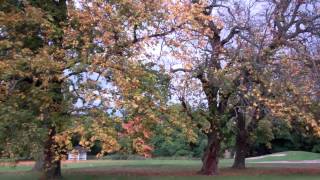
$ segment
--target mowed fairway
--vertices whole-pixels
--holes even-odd
[[[320,159],[318,154],[302,152],[285,152],[282,156],[277,155],[264,157],[252,160],[248,160],[248,168],[245,170],[234,170],[230,168],[233,160],[221,160],[220,165],[220,175],[213,177],[201,176],[197,175],[197,170],[199,170],[201,166],[201,162],[198,160],[137,160],[93,160],[78,162],[63,162],[63,173],[64,179],[86,180],[91,179],[138,180],[186,180],[207,180],[211,179],[224,180],[229,180],[233,179],[240,180],[252,180],[250,179],[269,180],[320,180],[320,163],[300,163],[296,160],[313,160]],[[0,166],[0,179],[16,180],[20,179],[27,180],[36,179],[40,175],[38,174],[30,172],[33,163],[19,163],[16,167]],[[284,161],[288,161],[288,163],[277,163],[278,160]]]

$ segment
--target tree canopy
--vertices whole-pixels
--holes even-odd
[[[217,174],[219,157],[225,149],[233,149],[235,156],[234,168],[245,168],[245,157],[261,145],[270,148],[278,137],[299,136],[317,141],[320,135],[319,120],[320,81],[319,68],[320,3],[312,0],[264,0],[260,1],[252,0],[245,1],[235,0],[161,0],[157,1],[145,0],[112,0],[104,1],[80,0],[76,1],[12,0],[3,0],[0,7],[0,156],[12,158],[18,157],[43,158],[43,178],[47,179],[61,177],[61,161],[75,142],[87,149],[99,145],[98,157],[114,153],[135,153],[149,157],[153,155],[181,155],[202,156],[203,165],[199,173],[209,175]]]

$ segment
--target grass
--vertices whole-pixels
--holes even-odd
[[[108,167],[122,167],[139,168],[143,167],[147,168],[164,167],[181,167],[186,164],[188,164],[188,167],[195,167],[199,166],[201,162],[198,160],[156,160],[150,159],[152,160],[101,160],[100,162],[88,163],[68,164],[63,165],[63,167],[67,169],[82,168],[87,168]]]
[[[112,167],[125,168],[160,168],[164,167],[180,169],[179,168],[185,169],[186,168],[192,169],[190,168],[198,168],[202,165],[200,160],[161,160],[149,159],[147,160],[102,160],[93,162],[91,161],[84,161],[80,163],[64,164],[62,166],[63,169],[75,169],[84,168],[88,169],[101,168],[108,168]],[[17,165],[19,166],[0,166],[0,172],[6,172],[11,171],[9,172],[20,171],[29,171],[33,168],[30,166],[23,166]],[[220,161],[220,167],[226,167],[230,165],[231,165],[232,161],[231,159],[224,159]]]
[[[230,176],[219,176],[215,177],[201,176],[186,177],[166,176],[131,176],[111,176],[89,175],[83,175],[69,174],[65,174],[63,179],[70,180],[214,180],[250,180],[258,180],[256,179],[263,180],[319,180],[319,176],[297,175],[282,176],[280,175],[271,175],[251,176],[236,176],[238,177]],[[3,180],[33,180],[37,178],[38,177],[33,174],[22,174],[24,175],[19,174],[17,175],[8,174],[4,175],[0,175],[0,179]]]
[[[251,176],[241,176],[233,177],[235,176],[213,177],[198,176],[190,177],[177,177],[173,176],[159,177],[138,177],[114,176],[102,177],[92,176],[88,176],[81,179],[81,178],[75,176],[71,176],[67,177],[66,175],[66,179],[71,179],[88,180],[93,179],[91,180],[96,180],[96,179],[100,180],[104,179],[117,180],[213,180],[211,179],[218,180],[236,180],[234,179],[241,180],[257,180],[257,177]],[[309,180],[319,180],[319,177],[313,176],[272,176],[267,175],[265,176],[258,176],[259,180]]]
[[[0,173],[3,172],[18,172],[29,171],[33,168],[30,166],[0,166]]]
[[[88,161],[84,161],[80,163],[63,164],[62,166],[64,179],[77,180],[103,179],[118,180],[200,180],[207,180],[211,179],[220,180],[230,180],[234,179],[241,180],[252,180],[256,179],[263,180],[301,180],[316,180],[320,179],[320,164],[290,164],[290,166],[285,164],[270,164],[266,165],[262,164],[248,163],[249,168],[245,171],[239,171],[234,175],[234,171],[226,168],[231,166],[233,160],[229,159],[224,159],[220,161],[221,172],[222,176],[213,177],[201,176],[195,176],[195,171],[201,168],[201,160],[163,160],[153,159],[151,160],[112,160]],[[0,180],[17,180],[21,179],[26,180],[37,179],[40,174],[32,173],[30,171],[32,166],[15,166],[17,167],[0,166]],[[275,161],[287,161],[320,159],[320,154],[297,151],[288,151],[286,156],[277,157],[267,156],[261,159],[254,160],[250,160],[247,162]],[[288,171],[288,169],[281,170],[284,168],[291,168],[292,173],[290,172],[282,173],[282,171]],[[173,176],[178,173],[179,176]],[[274,168],[277,172],[273,172]],[[300,169],[300,171],[296,171],[296,169]],[[308,169],[311,169],[310,174]],[[143,176],[147,174],[149,176]]]
[[[250,160],[249,161],[249,162],[253,161],[251,162],[271,161],[292,161],[309,160],[320,160],[320,153],[314,153],[302,151],[285,151],[287,152],[276,153],[274,154],[286,154],[286,156],[272,156],[268,155],[260,159]]]

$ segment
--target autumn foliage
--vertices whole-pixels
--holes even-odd
[[[283,123],[290,128],[297,128],[301,134],[310,134],[315,137],[320,137],[319,114],[319,72],[320,66],[319,59],[320,5],[318,1],[306,0],[225,1],[213,0],[110,0],[46,1],[42,0],[10,1],[4,0],[0,6],[0,156],[14,158],[24,154],[34,157],[43,156],[45,162],[43,166],[44,178],[50,179],[61,176],[61,160],[65,159],[66,152],[72,149],[74,136],[79,138],[78,144],[89,150],[98,142],[101,147],[98,157],[117,152],[128,153],[128,148],[122,146],[121,141],[125,138],[130,147],[130,151],[151,158],[155,147],[151,145],[152,138],[161,131],[156,127],[161,127],[164,134],[172,134],[172,129],[178,129],[192,143],[196,142],[200,132],[208,138],[202,159],[203,165],[199,173],[213,176],[218,173],[219,156],[225,147],[221,145],[234,138],[235,162],[233,168],[245,168],[245,159],[253,139],[259,138],[257,131],[270,132],[276,122]],[[261,138],[271,142],[272,135]],[[172,104],[180,104],[178,108]]]

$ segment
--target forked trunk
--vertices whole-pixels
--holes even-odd
[[[55,151],[55,144],[54,137],[56,134],[56,132],[55,127],[51,127],[49,130],[49,135],[47,141],[45,142],[44,157],[44,167],[43,174],[41,179],[58,179],[62,178],[61,171],[61,162],[59,158],[57,158],[57,155]]]
[[[220,145],[220,141],[217,133],[213,132],[212,132],[207,135],[208,137],[208,144],[205,150],[204,154],[202,158],[202,162],[203,164],[199,174],[208,175],[217,175],[218,173],[218,165],[219,157]]]
[[[245,119],[241,112],[237,118],[237,130],[236,139],[235,152],[235,156],[234,163],[232,167],[236,169],[243,169],[246,167],[245,164],[245,160],[247,153],[247,148],[248,142],[247,144],[248,135],[246,127]]]

